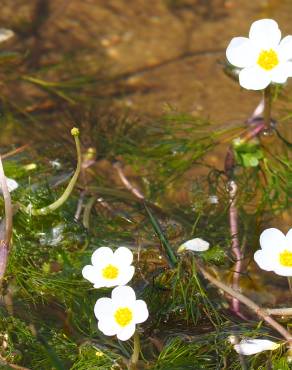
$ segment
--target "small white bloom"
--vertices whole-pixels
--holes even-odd
[[[146,303],[142,300],[136,300],[136,296],[134,290],[128,286],[120,286],[113,289],[111,298],[102,298],[98,299],[95,305],[94,310],[95,315],[98,320],[98,329],[103,332],[103,334],[110,336],[117,335],[117,338],[123,341],[127,340],[135,333],[136,324],[146,321],[149,315]]]
[[[243,37],[236,37],[232,39],[227,48],[226,55],[229,62],[233,65],[241,69],[239,76],[239,82],[242,87],[251,90],[260,90],[266,88],[272,82],[282,84],[286,82],[287,78],[292,76],[292,36],[286,36],[281,41],[281,32],[276,21],[269,19],[262,19],[252,23],[249,34],[249,38]]]
[[[215,204],[219,204],[219,200],[217,196],[218,195],[210,195],[208,199],[210,204],[217,205]]]
[[[200,252],[208,250],[210,244],[206,241],[200,238],[195,238],[190,240],[189,240],[184,243],[178,248],[177,252],[180,253],[187,250],[198,252]]]
[[[50,165],[55,169],[59,170],[62,166],[59,160],[57,159],[55,160],[53,160],[49,161]]]
[[[262,352],[268,350],[274,350],[278,348],[279,348],[280,344],[274,342],[269,340],[257,339],[244,339],[238,344],[234,345],[234,348],[236,352],[242,355],[251,355]]]
[[[18,184],[14,179],[11,179],[6,177],[6,181],[9,193],[10,192],[11,192],[17,189],[19,185]],[[0,191],[2,194],[2,189],[0,184]]]
[[[111,287],[119,285],[125,285],[132,279],[135,269],[131,264],[133,260],[133,254],[128,248],[124,247],[119,247],[114,253],[111,248],[105,247],[101,247],[96,250],[91,257],[92,265],[88,265],[83,268],[82,273],[83,277],[93,283],[95,288],[106,287]]]
[[[13,31],[8,29],[0,28],[0,43],[5,41],[9,39],[13,36],[14,36],[14,32]]]
[[[268,271],[273,271],[277,274],[283,276],[292,276],[292,229],[289,230],[286,236],[279,230],[275,228],[271,228],[264,230],[260,237],[260,241],[261,249],[255,252],[254,259],[261,269]]]

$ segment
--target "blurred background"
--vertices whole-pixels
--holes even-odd
[[[182,111],[187,111],[195,115],[210,117],[218,123],[226,120],[245,119],[257,103],[257,93],[247,93],[222,73],[222,64],[225,60],[225,50],[231,38],[235,36],[246,36],[252,21],[260,18],[271,17],[278,21],[284,35],[292,33],[291,26],[292,3],[288,0],[146,0],[127,1],[123,0],[33,0],[29,1],[17,0],[2,0],[0,17],[1,27],[11,28],[17,35],[2,47],[20,51],[25,60],[20,72],[38,73],[38,77],[51,82],[79,77],[79,84],[87,82],[95,83],[86,99],[109,100],[118,108],[153,117],[161,114],[168,104]],[[41,93],[40,89],[18,81],[10,91],[14,100],[22,100],[26,110],[31,104],[35,110],[48,108],[49,103]],[[36,107],[38,101],[40,106]]]

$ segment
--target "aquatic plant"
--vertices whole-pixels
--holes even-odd
[[[271,368],[285,370],[289,368],[291,340],[289,325],[292,308],[281,306],[287,301],[285,280],[280,278],[274,291],[271,279],[265,281],[264,271],[255,270],[252,264],[254,251],[259,248],[258,235],[281,213],[289,213],[291,201],[291,145],[289,137],[271,116],[271,102],[279,96],[279,86],[269,84],[259,105],[247,122],[214,128],[207,119],[170,110],[161,119],[139,122],[129,117],[101,116],[98,104],[86,101],[85,96],[96,89],[95,79],[85,76],[71,81],[51,82],[38,77],[39,70],[31,77],[28,73],[21,79],[39,88],[58,106],[55,112],[59,124],[54,127],[50,145],[42,122],[51,122],[51,111],[33,114],[11,106],[3,117],[19,127],[21,122],[35,134],[39,143],[32,154],[27,146],[3,154],[4,169],[1,184],[6,196],[1,205],[6,215],[4,232],[6,247],[1,244],[1,256],[6,255],[1,283],[3,302],[0,311],[0,365],[9,368],[93,370],[146,368],[155,370],[210,369],[254,369]],[[225,164],[224,170],[208,159],[208,154],[220,148]],[[269,238],[283,253],[290,248],[285,235],[280,238]],[[66,131],[77,121],[81,132],[73,131],[78,160],[75,168],[74,143]],[[14,178],[20,186],[9,195],[5,178]],[[175,196],[182,191],[188,195],[183,205]],[[276,261],[277,256],[269,252],[262,261]],[[9,247],[11,223],[13,213],[13,242]],[[279,301],[275,292],[276,288],[284,299]],[[264,21],[271,26],[275,30],[275,21]],[[193,168],[198,169],[198,176],[192,172]],[[287,253],[282,257],[289,262]]]

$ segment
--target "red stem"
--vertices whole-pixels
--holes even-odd
[[[235,291],[239,291],[239,282],[242,264],[242,255],[239,244],[238,235],[238,213],[236,205],[236,201],[237,187],[235,181],[231,180],[229,183],[229,195],[230,199],[229,218],[230,225],[231,243],[231,249],[236,261],[233,274],[232,287]],[[240,307],[239,300],[233,296],[232,301],[232,309],[235,313],[240,315]]]

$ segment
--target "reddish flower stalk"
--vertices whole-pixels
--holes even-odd
[[[233,274],[232,287],[235,291],[239,291],[239,282],[242,265],[242,253],[240,249],[239,241],[238,236],[238,213],[236,205],[237,186],[234,180],[231,180],[228,185],[229,185],[229,196],[230,202],[229,215],[229,219],[231,239],[231,250],[235,258],[235,264]],[[240,305],[239,301],[236,297],[232,297],[232,309],[236,314],[240,315]]]
[[[0,226],[0,283],[2,280],[6,270],[8,257],[10,240],[12,235],[12,223],[13,213],[10,194],[8,188],[6,179],[3,168],[1,156],[0,157],[0,182],[4,200],[5,212],[5,225],[3,222]]]
[[[222,282],[218,280],[207,271],[201,264],[197,262],[196,264],[199,270],[206,279],[218,288],[222,290],[229,295],[235,298],[257,314],[257,315],[281,335],[286,340],[290,350],[292,346],[292,336],[288,330],[272,318],[269,314],[267,310],[259,306],[254,302],[250,299],[242,294],[229,287]]]
[[[228,184],[229,200],[230,207],[229,208],[229,220],[231,240],[231,250],[235,260],[235,264],[232,279],[232,287],[235,291],[239,291],[239,283],[242,266],[242,262],[243,256],[240,247],[238,236],[238,212],[236,204],[237,189],[237,185],[233,178],[233,173],[236,161],[232,147],[230,147],[227,152],[225,159],[225,172],[229,180]],[[250,127],[247,133],[240,138],[244,141],[248,141],[252,139],[262,132],[267,127],[263,119],[258,116],[263,112],[264,105],[264,101],[262,100],[252,115],[247,121]],[[240,310],[240,302],[236,297],[232,297],[232,309],[238,316],[242,317]]]
[[[120,163],[118,162],[117,162],[112,166],[115,168],[120,179],[123,184],[133,195],[141,200],[144,200],[145,198],[143,194],[134,186],[131,184],[125,175],[122,168]]]

